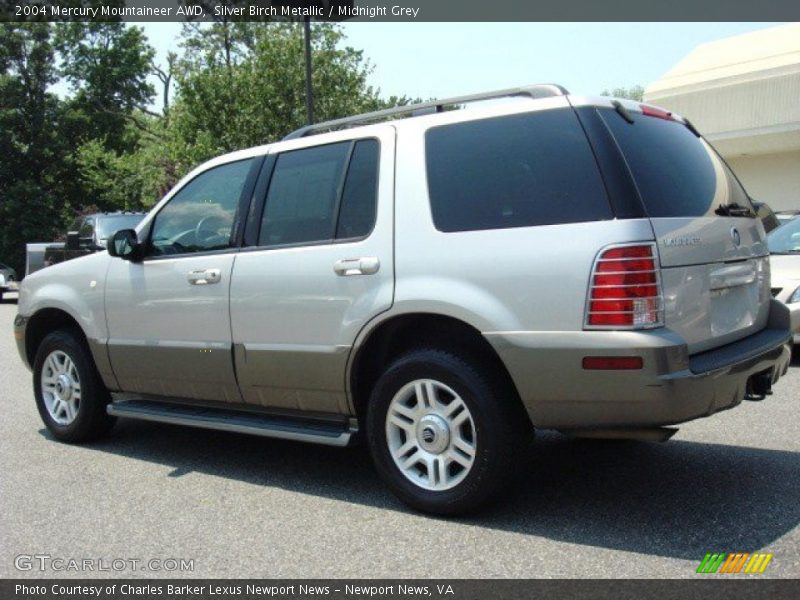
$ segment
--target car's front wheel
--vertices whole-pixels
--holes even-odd
[[[476,509],[498,494],[510,475],[525,434],[531,430],[526,414],[519,410],[513,392],[498,375],[481,363],[444,350],[424,349],[412,352],[396,360],[380,378],[373,391],[367,413],[367,434],[373,459],[382,477],[401,499],[417,509],[438,514],[460,514]]]
[[[33,379],[37,408],[44,423],[55,438],[66,442],[77,443],[92,440],[104,434],[113,426],[115,419],[107,414],[106,409],[110,397],[94,365],[90,352],[77,332],[70,330],[60,330],[47,335],[38,348],[34,362]]]

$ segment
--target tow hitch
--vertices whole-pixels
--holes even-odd
[[[747,382],[746,391],[744,399],[751,401],[760,401],[772,394],[771,385],[772,387],[772,370],[768,370],[752,375]]]

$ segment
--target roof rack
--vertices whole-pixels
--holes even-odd
[[[440,112],[447,106],[464,104],[502,98],[525,96],[534,99],[566,95],[570,93],[562,86],[555,84],[537,84],[482,93],[462,96],[408,105],[400,106],[305,126],[296,130],[285,136],[283,140],[296,139],[322,132],[364,124],[382,120],[398,115],[410,114],[411,117]]]

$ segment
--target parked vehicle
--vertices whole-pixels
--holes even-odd
[[[768,235],[768,243],[771,255],[771,290],[773,297],[787,305],[791,313],[795,344],[800,343],[800,220],[792,220]]]
[[[11,267],[0,262],[0,301],[2,301],[4,293],[17,291],[18,287],[18,283],[16,271]]]
[[[775,213],[780,223],[783,224],[787,223],[797,218],[798,215],[800,215],[800,210],[783,210]]]
[[[73,222],[66,235],[66,242],[49,245],[45,251],[44,266],[48,266],[106,249],[107,239],[118,230],[135,228],[146,213],[126,212],[114,212],[112,213],[97,213],[84,216]]]
[[[752,201],[752,205],[757,215],[762,222],[766,233],[769,233],[780,226],[781,223],[776,215],[772,210],[769,205],[763,202]]]
[[[26,277],[32,273],[37,271],[45,267],[45,253],[48,247],[59,245],[63,247],[64,243],[26,243],[26,258],[25,275]]]
[[[770,296],[768,251],[763,229],[747,196],[723,160],[686,120],[660,109],[628,100],[571,96],[557,85],[540,85],[392,109],[303,128],[280,142],[218,157],[190,172],[134,230],[117,231],[104,252],[39,271],[23,282],[15,331],[21,356],[33,371],[37,409],[55,439],[79,443],[106,433],[119,416],[341,446],[365,437],[380,475],[402,500],[421,510],[450,515],[472,510],[502,492],[536,427],[587,436],[666,439],[677,430],[664,427],[764,398],[789,366],[790,312]]]

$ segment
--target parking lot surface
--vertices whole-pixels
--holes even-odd
[[[97,567],[117,559],[193,559],[193,572],[154,572],[131,568],[93,573],[97,576],[290,577],[434,577],[438,578],[543,577],[691,577],[706,552],[772,552],[774,557],[763,577],[800,577],[800,363],[796,360],[771,397],[762,403],[748,402],[734,410],[687,424],[668,444],[574,440],[547,431],[538,436],[529,464],[518,473],[519,483],[497,507],[467,519],[439,519],[416,514],[399,503],[380,482],[363,447],[339,449],[120,419],[109,438],[84,447],[56,443],[46,432],[35,409],[30,374],[18,357],[11,331],[17,303],[9,298],[0,305],[0,385],[3,409],[0,430],[0,577],[82,577],[92,573],[17,570],[14,557],[37,554],[66,559],[92,559]]]

